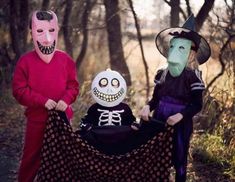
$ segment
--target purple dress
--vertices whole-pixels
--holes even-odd
[[[151,112],[153,109],[153,117],[158,120],[166,122],[168,117],[177,113],[181,113],[183,115],[183,119],[178,123],[174,127],[173,150],[173,163],[178,174],[185,174],[186,176],[187,157],[189,146],[190,137],[192,133],[193,129],[193,125],[192,120],[193,116],[201,110],[202,106],[202,93],[205,88],[199,71],[194,71],[190,69],[185,68],[179,77],[172,77],[169,72],[167,73],[164,81],[161,81],[161,77],[164,71],[165,70],[160,70],[155,77],[155,86],[152,98],[149,102]]]

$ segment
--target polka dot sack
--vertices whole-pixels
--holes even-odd
[[[96,145],[91,144],[92,142],[83,138],[79,133],[73,131],[66,118],[63,113],[55,111],[50,111],[44,136],[44,141],[41,153],[41,164],[37,176],[37,182],[61,182],[65,181],[72,182],[148,182],[165,182],[169,181],[170,169],[172,165],[171,162],[172,152],[172,141],[173,129],[168,127],[163,131],[155,133],[154,135],[146,138],[144,142],[135,145],[126,152],[120,152],[120,154],[108,153],[101,147],[101,151]],[[138,140],[151,131],[148,131],[143,128],[127,136],[126,141],[131,137],[133,142]],[[120,143],[125,143],[124,140]],[[122,147],[119,143],[119,147]],[[94,138],[97,139],[96,135]]]

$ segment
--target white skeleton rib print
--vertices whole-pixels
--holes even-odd
[[[109,125],[113,125],[120,126],[122,125],[121,121],[121,117],[120,113],[122,113],[125,111],[123,110],[116,110],[112,111],[106,110],[98,109],[99,112],[101,112],[99,119],[99,121],[98,126]]]

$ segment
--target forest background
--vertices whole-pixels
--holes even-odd
[[[235,98],[234,88],[235,84],[234,78],[235,38],[235,0],[144,0],[19,0],[0,0],[0,7],[0,181],[14,181],[17,171],[18,163],[22,147],[22,139],[25,123],[23,112],[24,108],[15,101],[11,94],[11,81],[14,68],[20,56],[33,48],[32,40],[28,26],[32,12],[39,9],[48,10],[53,10],[58,16],[60,27],[58,48],[64,50],[73,58],[76,63],[80,85],[80,94],[73,107],[75,111],[75,116],[73,120],[73,127],[77,128],[81,118],[93,102],[90,93],[90,85],[92,80],[97,73],[108,68],[118,71],[125,77],[128,87],[127,101],[136,116],[151,95],[154,84],[153,80],[157,70],[166,66],[166,60],[157,50],[155,44],[155,36],[163,29],[182,25],[189,15],[193,13],[196,19],[196,30],[207,39],[212,49],[212,54],[209,60],[200,67],[206,87],[204,95],[204,106],[201,112],[194,118],[195,126],[195,131],[192,139],[189,158],[189,181],[235,181],[235,129],[234,114],[235,108],[234,104]]]

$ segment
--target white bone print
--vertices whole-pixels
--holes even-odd
[[[122,113],[125,111],[123,110],[116,110],[112,111],[106,110],[98,109],[99,112],[101,112],[99,119],[99,121],[98,126],[109,125],[116,125],[121,126],[121,117],[120,113]]]

